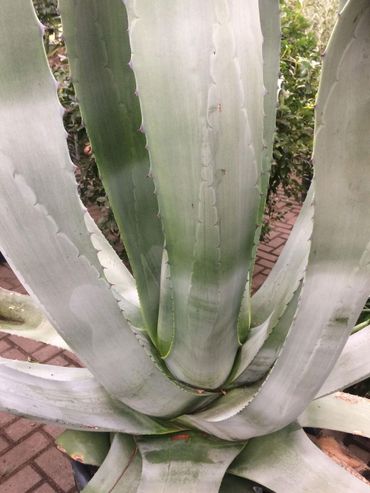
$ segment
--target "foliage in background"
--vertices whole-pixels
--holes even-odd
[[[72,160],[76,166],[76,177],[78,181],[80,195],[86,207],[88,207],[105,235],[117,252],[128,266],[128,261],[119,234],[117,226],[110,207],[109,202],[100,179],[97,166],[89,142],[84,123],[81,117],[78,103],[71,80],[68,62],[66,55],[60,17],[57,7],[57,0],[33,0],[39,18],[46,28],[44,38],[46,50],[51,68],[59,84],[58,94],[61,102],[65,109],[64,122],[68,135],[68,144]]]
[[[318,42],[318,47],[320,52],[324,52],[331,33],[333,29],[338,13],[339,5],[338,0],[301,0],[303,14],[310,20],[310,30],[316,34]],[[287,1],[291,3],[291,0]]]
[[[266,220],[263,232],[265,236],[269,232],[268,224],[282,217],[282,213],[278,206],[279,198],[276,193],[280,187],[286,196],[301,203],[312,177],[312,166],[311,159],[313,139],[315,97],[318,89],[318,83],[321,64],[321,59],[337,17],[338,7],[338,0],[281,0],[282,44],[281,73],[281,87],[277,117],[277,129],[274,150],[274,158],[270,182],[270,186],[266,209]]]
[[[321,59],[316,37],[310,29],[310,23],[304,15],[300,1],[281,1],[281,23],[282,35],[281,68],[279,99],[277,115],[277,129],[274,147],[274,160],[272,166],[266,212],[270,219],[265,222],[270,224],[271,218],[279,219],[280,211],[277,207],[278,198],[276,194],[280,186],[287,197],[301,202],[304,197],[312,177],[312,166],[311,159],[313,139],[314,119],[314,109],[321,64]],[[265,227],[265,233],[269,232]]]

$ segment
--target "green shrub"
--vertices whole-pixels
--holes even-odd
[[[318,47],[321,52],[324,52],[338,15],[338,12],[340,7],[340,3],[344,3],[337,0],[301,0],[303,14],[309,19],[311,31],[315,33],[318,41]],[[295,0],[286,0],[289,2],[295,2]]]
[[[279,101],[277,116],[277,129],[274,146],[274,150],[270,181],[270,186],[267,203],[267,214],[274,219],[279,219],[279,211],[276,207],[276,193],[280,186],[287,197],[301,202],[307,190],[312,177],[312,166],[311,159],[313,140],[315,99],[317,91],[321,62],[316,37],[310,30],[310,23],[303,15],[301,3],[297,0],[293,2],[283,1],[281,5],[281,24],[282,33],[281,70]]]

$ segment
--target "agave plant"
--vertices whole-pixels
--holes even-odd
[[[59,438],[59,445],[78,460],[101,466],[84,491],[129,493],[253,492],[256,482],[278,492],[368,493],[369,486],[333,462],[310,441],[302,427],[321,427],[370,436],[369,402],[338,391],[370,375],[370,327],[350,335],[370,291],[370,139],[370,1],[349,0],[341,12],[325,56],[317,106],[314,154],[315,179],[293,231],[267,281],[252,297],[250,285],[267,188],[273,141],[279,59],[279,0],[89,0],[59,0],[75,89],[104,183],[126,247],[133,274],[124,266],[81,204],[68,151],[57,90],[43,50],[43,30],[29,0],[2,0],[0,23],[0,247],[32,297],[1,291],[1,330],[72,349],[81,358],[86,368],[69,368],[0,359],[0,408],[36,420],[61,424],[70,430]]]

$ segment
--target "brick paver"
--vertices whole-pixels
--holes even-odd
[[[1,488],[2,493],[23,493],[30,490],[33,487],[42,481],[42,478],[31,466],[27,465],[11,477],[2,483]]]
[[[267,277],[272,267],[278,258],[289,236],[291,230],[300,211],[300,207],[297,203],[288,201],[280,191],[279,194],[279,201],[276,207],[282,212],[286,212],[282,220],[275,223],[273,229],[263,243],[260,244],[258,248],[252,283],[253,289],[255,291],[259,288]]]
[[[54,425],[43,425],[27,419],[17,417],[0,411],[0,493],[76,493],[71,467],[68,459],[54,446],[54,440],[64,429]],[[0,355],[7,358],[23,360],[29,359],[43,363],[55,364],[65,366],[75,366],[80,364],[79,360],[69,352],[21,337],[0,333]],[[0,264],[0,286],[18,292],[25,293],[25,291],[7,264]]]

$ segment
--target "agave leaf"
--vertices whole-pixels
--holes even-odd
[[[68,368],[9,360],[0,358],[0,408],[5,411],[44,422],[56,423],[72,429],[86,430],[91,429],[102,431],[115,431],[136,434],[166,433],[174,429],[164,426],[149,417],[136,412],[124,405],[112,400],[106,392],[93,377],[88,370],[80,368]]]
[[[103,272],[84,222],[85,212],[80,202],[66,143],[54,80],[51,76],[43,48],[42,32],[30,2],[4,0],[0,24],[0,65],[3,75],[0,80],[0,208],[3,212],[0,217],[0,246],[30,294],[36,298],[57,331],[93,373],[101,384],[116,398],[137,410],[159,416],[175,415],[205,398],[192,389],[187,390],[171,381],[142,345],[121,312],[110,286],[103,278]],[[20,223],[33,225],[27,231],[27,235],[19,235]],[[22,144],[17,143],[17,136],[22,136]]]
[[[161,275],[161,283],[160,302],[158,322],[158,327],[160,327],[160,336],[157,341],[157,348],[163,358],[166,358],[170,353],[174,339],[175,333],[174,295],[171,274],[171,269],[168,258],[167,250],[166,247],[163,251]]]
[[[103,463],[94,476],[83,490],[83,493],[137,493],[141,472],[141,457],[133,437],[121,434],[115,434],[109,451]]]
[[[351,335],[332,371],[327,379],[319,391],[316,397],[321,397],[326,395],[353,385],[366,378],[370,377],[370,360],[369,356],[370,338],[370,327],[362,329],[360,332]]]
[[[366,481],[362,482],[333,461],[316,447],[302,430],[292,426],[273,434],[251,440],[243,451],[229,469],[229,473],[257,482],[271,489],[276,493],[284,493],[294,491],[302,493],[311,493],[315,491],[322,493],[346,493],[350,492],[367,493],[369,487]]]
[[[218,493],[224,475],[229,465],[244,447],[244,443],[232,443],[221,441],[205,435],[193,432],[171,435],[164,439],[155,437],[138,439],[137,444],[142,457],[142,476],[138,489],[138,493],[187,493],[193,491],[199,491],[213,493]]]
[[[34,340],[53,345],[60,348],[69,350],[69,347],[46,318],[41,310],[32,300],[29,296],[6,290],[0,287],[0,331],[10,334],[29,338]]]
[[[263,377],[274,362],[289,329],[297,306],[297,297],[295,293],[300,292],[300,286],[307,264],[310,245],[310,239],[313,227],[313,186],[311,186],[298,218],[278,260],[264,283],[251,299],[251,326],[264,327],[268,337],[262,349],[258,346],[258,355],[252,366],[248,366],[251,362],[250,358],[246,358],[246,364],[237,362],[239,368],[234,367],[233,379],[239,384],[253,382]],[[252,354],[247,346],[252,342],[246,341],[240,353]],[[252,329],[251,337],[256,330]],[[246,302],[244,297],[243,304]]]
[[[30,236],[20,241],[15,221],[7,224],[2,230],[6,235],[3,244],[12,245],[12,257],[26,274],[28,290],[32,292],[30,285],[47,308],[47,312],[63,337],[112,394],[129,403],[133,408],[142,409],[151,414],[166,415],[177,414],[178,410],[204,398],[193,391],[184,389],[169,380],[166,375],[151,358],[150,350],[145,349],[125,320],[107,284],[97,276],[96,271],[76,253],[75,248],[62,234],[59,238],[55,234],[56,227],[42,208],[34,207],[31,201],[16,209],[23,217],[27,216],[39,233],[32,244]],[[4,168],[0,168],[0,175],[7,178],[6,182],[2,179],[0,188],[5,187],[10,196],[15,197],[23,187],[24,193],[31,192],[21,180],[13,181]],[[44,262],[48,265],[45,283],[34,283]],[[9,200],[3,188],[0,200]],[[59,280],[57,287],[53,281],[54,277]],[[28,256],[24,255],[27,246],[29,252]],[[162,398],[167,395],[168,402]],[[122,367],[122,373],[116,370]],[[38,259],[40,263],[33,262]],[[79,327],[78,331],[73,329]]]
[[[237,380],[246,370],[254,359],[268,338],[273,328],[271,324],[271,316],[267,320],[260,325],[251,329],[250,329],[247,341],[243,345],[240,350],[235,361],[233,370],[229,378],[230,382]]]
[[[279,422],[279,427],[290,422],[299,409],[303,410],[309,397],[313,398],[334,365],[362,308],[370,290],[368,267],[369,257],[370,224],[366,213],[370,174],[364,181],[364,173],[369,173],[368,159],[370,152],[370,143],[366,136],[369,130],[369,120],[364,103],[370,96],[368,81],[370,66],[368,59],[370,48],[369,30],[370,10],[368,2],[358,2],[352,1],[341,16],[333,35],[325,60],[318,102],[315,149],[314,156],[316,169],[315,192],[315,221],[309,262],[296,315],[285,344],[271,373],[262,386],[261,391],[240,417],[256,423],[261,432],[273,431],[270,411],[280,409],[273,419]],[[362,74],[354,84],[352,78],[354,72]],[[335,186],[335,194],[330,192],[330,186]],[[307,319],[311,323],[307,331]],[[326,303],[321,302],[325,296]]]
[[[265,376],[276,360],[285,340],[287,334],[293,320],[297,307],[302,284],[302,281],[301,284],[288,304],[281,318],[270,332],[266,340],[254,358],[241,374],[234,380],[234,384],[238,385],[245,384],[250,384],[256,382]]]
[[[279,0],[259,0],[260,21],[263,38],[263,82],[265,92],[263,110],[264,114],[263,127],[263,136],[262,169],[260,180],[260,200],[257,221],[257,227],[255,231],[253,257],[250,274],[252,274],[253,267],[260,238],[262,227],[262,222],[265,206],[269,180],[273,149],[274,135],[276,124],[277,96],[280,61],[280,46],[281,42]],[[241,342],[245,342],[245,337],[249,326],[248,321],[250,316],[248,310],[243,309],[239,314],[238,327],[238,331]],[[242,309],[248,306],[247,302],[250,291],[249,281],[243,296]]]
[[[281,347],[293,318],[298,300],[292,301],[300,283],[307,265],[310,243],[313,226],[313,186],[311,186],[298,218],[278,260],[275,264],[266,280],[262,286],[251,299],[251,324],[253,328],[249,332],[248,339],[243,345],[233,370],[231,380],[239,384],[258,380],[267,372],[275,360],[272,356],[276,356]],[[267,350],[270,356],[256,373],[256,366],[248,368],[255,356],[259,353],[256,364],[260,365],[261,360],[265,357]],[[264,344],[264,349],[260,351]]]
[[[303,206],[298,217],[291,233],[277,261],[273,267],[269,275],[261,287],[252,297],[252,326],[261,325],[273,312],[272,323],[276,323],[284,312],[304,275],[307,265],[310,248],[310,240],[313,228],[313,216],[314,212],[313,207],[314,187],[312,185],[308,193]]]
[[[363,436],[370,438],[370,400],[368,399],[341,392],[337,392],[328,396],[313,401],[306,409],[298,419],[299,424],[303,427],[309,427],[330,429]]]
[[[56,444],[58,449],[69,456],[74,460],[86,464],[100,466],[109,452],[110,446],[110,438],[109,433],[103,433],[71,430],[67,430],[57,437]]]
[[[152,338],[154,338],[157,324],[159,299],[159,283],[163,242],[163,237],[153,182],[149,177],[150,169],[148,153],[145,147],[145,136],[140,132],[141,118],[139,102],[135,93],[136,85],[133,73],[129,66],[131,54],[127,31],[127,19],[125,10],[121,0],[61,0],[59,4],[75,90],[78,97],[82,115],[85,121],[104,186],[106,190],[126,248],[135,277],[145,321]]]
[[[263,38],[263,81],[265,90],[264,103],[264,124],[263,139],[264,143],[263,154],[261,182],[261,200],[259,214],[259,220],[261,220],[263,215],[269,180],[273,149],[274,135],[276,127],[277,94],[278,90],[278,81],[280,65],[280,50],[281,40],[280,19],[279,0],[259,0],[260,19]]]
[[[285,339],[287,331],[293,319],[297,306],[299,295],[299,289],[295,294],[283,316],[262,348],[249,366],[234,382],[238,384],[248,382],[250,386],[232,390],[213,404],[210,409],[189,415],[183,416],[176,421],[185,426],[195,427],[216,435],[220,433],[219,423],[234,416],[243,410],[257,395],[261,383],[259,381],[265,374],[274,362]],[[229,422],[227,432],[223,427],[222,438],[236,438],[240,432],[240,424],[236,420],[235,427],[233,423]],[[232,375],[230,380],[234,380]]]
[[[315,197],[316,210],[310,257],[296,314],[283,347],[273,367],[253,399],[246,393],[245,408],[235,416],[218,423],[212,423],[212,431],[217,437],[237,440],[265,434],[281,428],[296,419],[315,396],[335,364],[364,305],[370,291],[369,265],[370,261],[370,224],[367,212],[367,203],[370,191],[370,169],[367,162],[370,152],[370,141],[367,137],[370,130],[366,103],[370,98],[370,40],[369,36],[370,8],[368,1],[350,1],[338,22],[326,56],[321,84],[317,121],[315,150],[316,170]],[[204,422],[200,428],[208,432],[210,423]],[[352,79],[354,71],[358,76],[355,83]]]
[[[238,339],[239,345],[242,345],[246,340],[248,336],[251,326],[251,284],[252,268],[251,271],[248,273],[247,280],[243,295],[238,317],[237,326]]]
[[[197,413],[190,414],[181,416],[174,421],[181,426],[199,429],[213,435],[222,437],[223,439],[236,440],[237,435],[242,429],[238,423],[234,426],[232,418],[243,410],[255,397],[259,388],[259,384],[255,384],[247,387],[233,389],[227,392],[225,396],[220,398],[209,407]],[[230,424],[226,432],[224,429],[224,422]]]
[[[259,197],[257,186],[261,167],[263,98],[262,39],[259,23],[258,2],[196,0],[171,2],[160,0],[154,3],[143,0],[127,0],[126,4],[129,19],[133,69],[136,77],[143,116],[143,127],[146,132],[171,271],[176,331],[166,363],[177,378],[196,386],[213,389],[223,383],[230,371],[238,346],[236,321],[250,264]],[[172,328],[158,326],[158,338],[168,342]]]
[[[89,235],[81,235],[80,231],[85,231],[83,207],[77,193],[74,174],[65,140],[65,132],[62,120],[63,109],[58,101],[56,93],[56,82],[51,75],[44,52],[42,42],[43,27],[36,18],[30,1],[22,2],[5,0],[2,5],[1,28],[1,44],[2,48],[0,56],[1,72],[0,90],[1,104],[1,168],[12,168],[13,173],[22,176],[32,190],[32,196],[39,205],[48,203],[48,211],[51,217],[58,218],[59,228],[73,243],[81,245],[89,262],[101,273],[101,268],[95,252],[91,247]],[[36,165],[29,165],[32,160],[40,160],[37,166],[41,168],[53,162],[53,169],[41,174],[35,173]],[[24,9],[22,15],[22,24],[27,23],[22,35],[20,25],[16,26],[15,17],[20,8]],[[72,187],[74,191],[67,200],[61,191]],[[18,205],[17,194],[11,197],[15,207]],[[2,206],[2,216],[6,215],[8,207]],[[51,195],[52,186],[59,192]],[[22,143],[18,140],[22,135]],[[33,230],[29,227],[27,233]],[[46,118],[49,125],[45,125]]]
[[[85,217],[85,223],[90,235],[91,241],[96,250],[101,266],[102,266],[105,278],[112,287],[112,292],[118,302],[126,318],[136,329],[144,329],[144,322],[142,317],[141,308],[136,286],[135,280],[131,274],[102,233],[90,215],[86,212]]]

